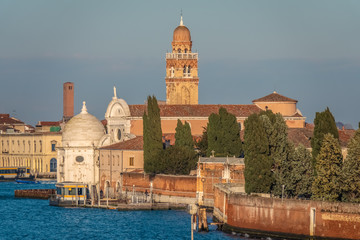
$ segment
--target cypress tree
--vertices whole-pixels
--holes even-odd
[[[222,150],[220,144],[218,144],[219,139],[221,138],[220,127],[220,118],[218,114],[212,113],[209,117],[208,123],[207,126],[207,135],[208,143],[207,156],[210,156],[212,151],[214,151],[218,154],[222,154]]]
[[[360,202],[360,130],[358,129],[353,137],[350,141],[348,145],[348,153],[343,165],[342,176],[342,200],[347,202],[351,202],[358,203]]]
[[[258,114],[252,114],[245,121],[244,144],[245,166],[244,174],[245,178],[245,191],[248,193],[254,192],[261,193],[270,193],[271,187],[274,181],[273,176],[271,169],[273,165],[273,159],[269,155],[269,144],[268,139],[264,125],[262,120]],[[265,118],[266,116],[262,117]]]
[[[262,192],[267,193],[272,192],[277,195],[281,195],[282,189],[282,185],[285,184],[284,179],[284,171],[282,168],[283,163],[286,161],[288,153],[287,132],[287,127],[283,117],[279,114],[275,114],[270,111],[264,111],[259,114],[252,114],[245,122],[244,148],[245,152],[245,188],[246,192]]]
[[[342,166],[342,156],[341,151],[338,140],[330,133],[329,133],[324,136],[322,146],[316,160],[316,170],[317,174],[312,185],[312,198],[318,200],[332,201],[336,201],[340,199],[341,190],[341,186],[340,182],[341,180]]]
[[[194,149],[194,142],[191,133],[191,129],[189,123],[185,121],[184,125],[178,118],[177,125],[177,126],[175,130],[176,131],[175,136],[175,146],[182,146],[192,150]]]
[[[159,163],[159,157],[163,149],[162,136],[161,124],[160,115],[160,110],[158,106],[157,100],[155,96],[149,96],[147,100],[147,114],[146,111],[143,115],[143,123],[144,155],[144,171],[148,173],[157,173],[163,167]]]
[[[208,144],[207,155],[210,156],[212,151],[215,151],[216,156],[240,156],[242,152],[242,143],[240,137],[240,127],[234,115],[227,112],[225,108],[219,108],[219,114],[210,114],[207,128],[207,132]]]
[[[274,174],[275,183],[272,188],[272,192],[276,195],[280,196],[282,192],[282,185],[285,185],[284,180],[284,172],[282,166],[286,160],[288,155],[287,126],[281,114],[275,114],[270,111],[265,111],[260,114],[264,125],[268,140],[269,146],[269,155],[273,162],[272,170]]]
[[[301,196],[308,198],[311,196],[311,190],[313,179],[313,171],[311,159],[311,155],[310,151],[306,149],[303,145],[299,145],[296,149],[292,143],[288,143],[288,156],[286,160],[282,166],[284,177],[285,192],[287,195],[292,197]]]
[[[313,166],[315,169],[316,163],[316,159],[321,147],[323,139],[325,134],[330,133],[335,137],[333,138],[339,139],[339,135],[338,130],[336,126],[335,120],[332,114],[329,109],[330,108],[326,108],[323,112],[317,112],[314,121],[314,125],[315,125],[314,129],[313,138],[311,139],[312,153],[313,158],[312,160]]]
[[[195,144],[198,150],[199,157],[200,156],[205,157],[207,152],[208,146],[208,144],[207,129],[208,128],[204,127],[203,133],[200,139]]]

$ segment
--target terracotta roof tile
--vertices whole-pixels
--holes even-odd
[[[23,124],[25,123],[15,118],[9,116],[11,115],[8,114],[0,114],[0,124],[4,125],[9,124]]]
[[[298,102],[298,101],[284,96],[279,94],[278,93],[274,91],[274,92],[268,95],[258,99],[252,101],[253,103],[258,102],[296,102],[294,103]]]
[[[210,116],[210,114],[214,113],[218,113],[221,107],[225,108],[229,113],[233,114],[237,117],[247,117],[254,113],[258,113],[261,112],[261,109],[255,105],[249,105],[159,105],[161,118],[162,117],[206,117]],[[144,112],[146,109],[146,105],[129,105],[131,116],[136,117],[142,117]]]
[[[295,146],[297,146],[301,144],[307,148],[311,148],[311,138],[313,137],[313,133],[314,129],[309,127],[310,128],[289,128],[288,131],[288,139],[292,142],[293,142]],[[339,130],[339,138],[340,146],[343,147],[347,147],[348,143],[355,133],[355,130]],[[244,137],[244,130],[242,130],[241,133],[241,138],[243,141]],[[312,126],[312,124],[309,125]]]
[[[40,126],[60,126],[60,122],[58,121],[39,121],[37,125]]]
[[[134,138],[129,140],[113,144],[108,146],[102,147],[100,149],[120,150],[143,150],[143,138],[142,136],[138,136]]]
[[[297,112],[293,115],[289,117],[304,117],[299,113]]]

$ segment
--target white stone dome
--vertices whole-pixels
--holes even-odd
[[[100,139],[105,135],[105,129],[101,122],[94,116],[88,113],[86,109],[85,103],[84,101],[83,106],[81,113],[75,116],[68,122],[66,124],[62,134],[62,144],[64,147],[71,146],[75,147],[76,146],[98,146]]]

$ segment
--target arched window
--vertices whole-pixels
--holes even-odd
[[[191,68],[189,64],[188,69],[188,73],[190,73],[190,68]]]
[[[187,71],[186,69],[187,69],[186,65],[184,65],[183,71],[184,75]]]
[[[181,49],[179,47],[178,52],[179,53],[181,53]]]
[[[56,172],[57,170],[57,159],[53,158],[50,160],[50,172]]]
[[[187,49],[186,47],[184,52],[187,53]]]

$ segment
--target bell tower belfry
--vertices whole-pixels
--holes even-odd
[[[198,85],[199,81],[198,74],[198,53],[192,53],[192,43],[189,29],[183,24],[183,19],[181,15],[180,25],[175,29],[173,34],[172,49],[172,53],[166,53],[166,75],[165,79],[166,83],[166,104],[198,104]]]

